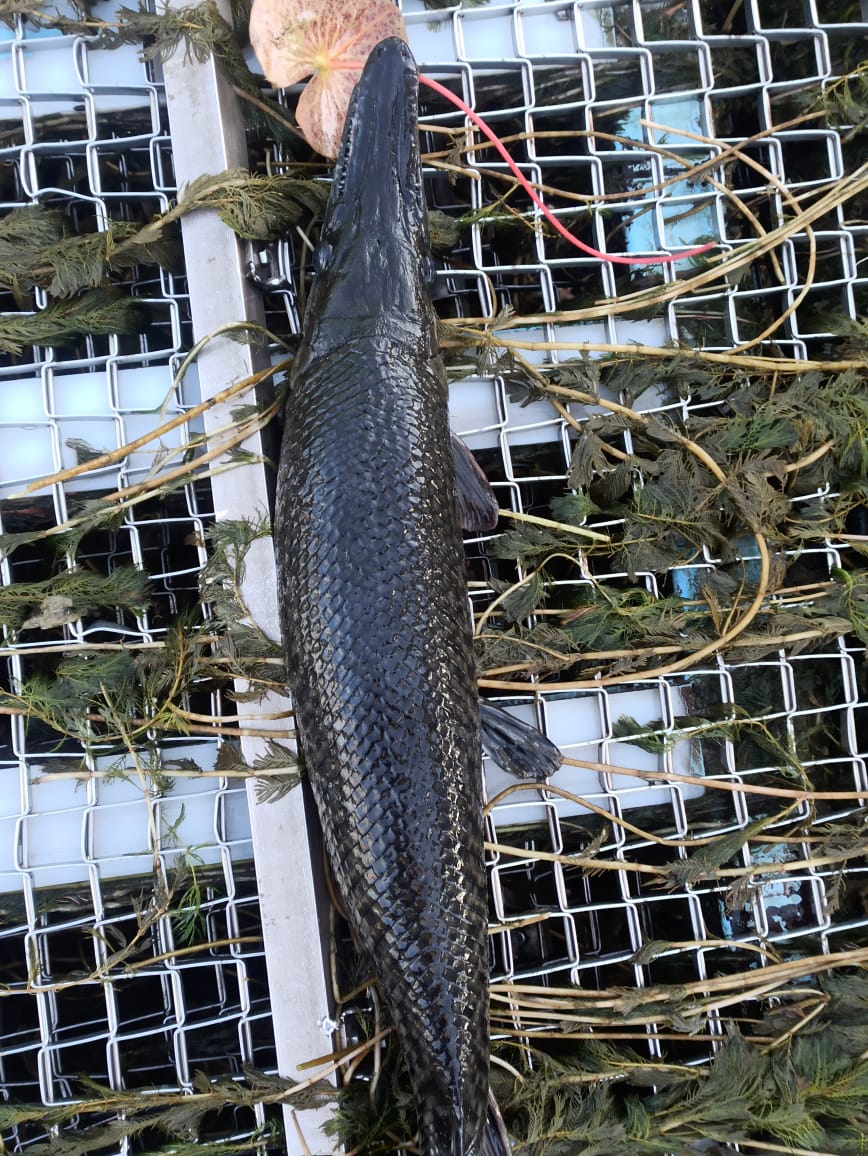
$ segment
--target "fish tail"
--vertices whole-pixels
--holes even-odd
[[[512,1151],[503,1119],[499,1108],[493,1094],[489,1091],[487,1116],[484,1130],[480,1156],[511,1156]]]

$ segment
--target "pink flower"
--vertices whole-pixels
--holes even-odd
[[[326,157],[334,158],[337,154],[350,97],[369,53],[380,40],[395,36],[407,41],[406,29],[400,13],[391,0],[254,0],[250,23],[251,44],[268,80],[279,88],[292,85],[312,74],[312,78],[300,96],[296,114],[299,126],[312,147]]]

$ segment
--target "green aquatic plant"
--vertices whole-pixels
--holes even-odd
[[[43,309],[35,313],[7,314],[0,319],[0,352],[18,356],[27,345],[55,347],[69,344],[79,338],[92,335],[129,334],[141,332],[146,326],[146,313],[141,303],[114,288],[95,288],[76,296],[53,300]]]
[[[123,741],[144,742],[151,733],[223,733],[222,720],[210,720],[188,709],[188,699],[200,685],[221,686],[229,701],[255,701],[270,689],[283,689],[283,652],[247,612],[242,593],[247,552],[254,541],[270,534],[267,517],[218,522],[209,530],[210,556],[201,574],[201,595],[208,617],[194,609],[176,615],[160,642],[138,646],[134,643],[88,645],[50,642],[32,653],[41,657],[40,667],[21,684],[0,690],[0,710],[43,721],[59,738],[68,737],[105,752]],[[151,605],[151,588],[146,573],[133,567],[120,567],[103,576],[84,569],[62,569],[51,579],[0,586],[0,621],[9,631],[52,631],[100,609],[141,615]],[[234,679],[243,679],[249,688],[243,693],[232,689]],[[293,761],[282,748],[281,767],[291,767]],[[272,751],[265,770],[276,766]],[[270,789],[276,794],[281,786],[275,782]]]
[[[864,594],[858,572],[840,567],[789,593],[788,573],[800,564],[800,550],[838,537],[860,550],[859,536],[850,533],[850,520],[868,496],[868,406],[863,370],[809,371],[780,380],[679,354],[662,362],[642,357],[609,356],[590,366],[583,360],[531,371],[513,358],[514,380],[524,374],[531,397],[549,397],[557,407],[576,403],[605,409],[578,420],[570,415],[572,453],[565,483],[574,492],[550,498],[551,522],[511,525],[491,543],[491,556],[520,566],[516,579],[499,567],[491,583],[496,597],[478,633],[479,660],[484,673],[506,668],[572,680],[598,671],[618,675],[650,668],[664,654],[706,650],[741,608],[749,615],[723,650],[735,660],[750,661],[788,644],[796,654],[846,632],[864,633]],[[605,399],[624,394],[628,384],[632,398],[654,396],[663,412],[650,413]],[[676,585],[673,593],[652,592],[638,576],[650,573]],[[604,536],[576,538],[556,528],[572,523],[586,531],[605,530]],[[608,583],[605,571],[625,572],[629,585]]]
[[[250,1069],[236,1079],[226,1077],[211,1079],[200,1071],[193,1076],[193,1091],[120,1090],[107,1087],[83,1076],[78,1079],[81,1095],[67,1104],[51,1106],[6,1101],[0,1105],[0,1128],[19,1128],[31,1122],[56,1131],[50,1139],[29,1144],[36,1156],[88,1156],[102,1149],[130,1143],[145,1144],[145,1150],[155,1156],[249,1156],[250,1152],[265,1155],[279,1143],[280,1130],[274,1110],[269,1113],[267,1122],[238,1139],[236,1128],[223,1127],[223,1138],[214,1138],[214,1118],[221,1113],[240,1115],[256,1107],[268,1109],[286,1103],[302,1109],[322,1105],[332,1094],[327,1086],[290,1080]]]
[[[817,1151],[855,1155],[867,1124],[868,1064],[868,996],[862,971],[828,972],[806,986],[796,978],[778,989],[777,1000],[759,1004],[745,1027],[730,1021],[716,1049],[699,1062],[687,1066],[646,1052],[637,1038],[624,1032],[622,1010],[602,1011],[594,1018],[599,1037],[588,1031],[578,1038],[566,1022],[568,1004],[562,989],[537,988],[527,1007],[543,1012],[550,1006],[551,1030],[543,1031],[540,1019],[523,1039],[495,1042],[492,1081],[517,1153],[526,1156],[610,1156],[616,1152],[694,1156],[698,1152],[730,1152],[735,1142],[754,1150],[783,1145],[794,1156],[808,1156]],[[375,1088],[357,1084],[340,1089],[334,1127],[344,1145],[361,1156],[373,1156],[411,1142],[414,1131],[411,1096],[396,1052],[390,1047],[384,1054]],[[676,1011],[685,994],[676,984],[646,993],[642,1018],[664,1017],[668,1008],[689,1041],[689,1020]]]

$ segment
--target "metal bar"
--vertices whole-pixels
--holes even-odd
[[[254,782],[247,784],[278,1063],[281,1074],[295,1079],[299,1064],[329,1050],[330,1035],[318,1026],[327,1021],[329,1011],[314,868],[308,850],[308,812],[303,791],[297,790],[275,803],[257,804]],[[184,57],[183,48],[165,62],[165,79],[172,138],[177,143],[174,159],[179,189],[199,176],[247,164],[243,125],[237,100],[213,59],[200,64]],[[263,306],[246,280],[238,241],[212,210],[185,217],[182,225],[194,334],[197,341],[229,322],[244,320],[264,323]],[[212,478],[216,518],[239,518],[271,509],[267,471],[256,463]],[[197,360],[203,399],[262,368],[263,360],[253,347],[221,336],[208,343]],[[276,578],[271,539],[258,539],[248,555],[243,597],[252,617],[269,633],[275,632]],[[321,1129],[327,1114],[319,1110],[300,1113],[300,1126],[309,1149],[319,1154],[334,1151]],[[288,699],[272,694],[255,704],[245,705],[250,716],[287,709]],[[286,1138],[288,1156],[303,1152],[289,1109],[285,1110]],[[240,743],[249,764],[264,753],[266,739],[245,737]],[[223,427],[232,419],[227,405],[209,411],[205,432]],[[245,441],[244,446],[258,455],[272,452],[260,433]],[[265,719],[257,727],[269,729]]]

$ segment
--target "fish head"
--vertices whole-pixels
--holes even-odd
[[[428,287],[433,277],[418,137],[418,73],[408,45],[398,38],[389,38],[374,47],[352,95],[319,242],[314,258],[315,277],[307,309],[321,320],[387,315],[411,317],[431,311]]]

